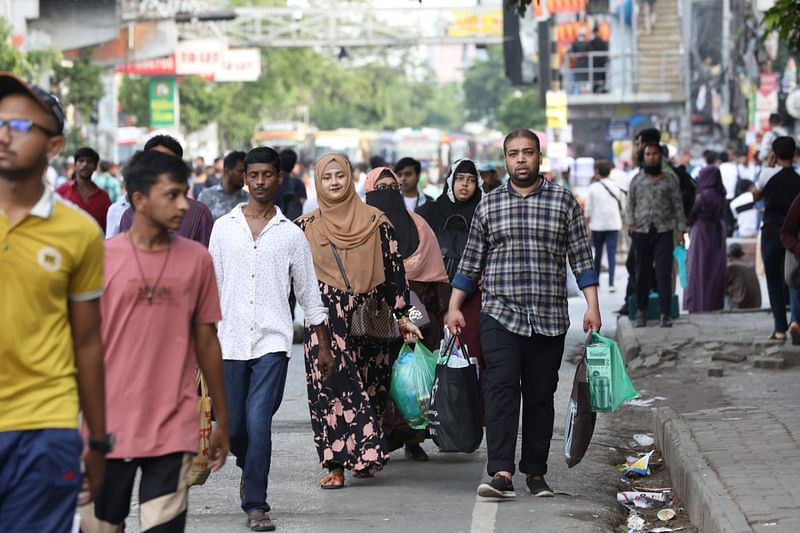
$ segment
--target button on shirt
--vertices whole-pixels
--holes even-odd
[[[276,206],[276,213],[254,241],[242,209],[247,204],[240,204],[229,213],[217,220],[212,231],[209,248],[214,264],[220,295],[223,319],[219,324],[219,336],[224,360],[247,360],[257,358],[269,353],[280,352],[291,354],[293,324],[288,302],[291,285],[307,320],[312,326],[322,324],[327,317],[327,309],[322,302],[309,244],[301,230],[284,216]]]
[[[482,311],[498,321],[511,332],[526,336],[536,334],[555,336],[565,333],[570,328],[566,287],[566,263],[567,257],[581,289],[598,283],[598,277],[593,268],[593,259],[581,209],[570,191],[542,179],[537,189],[524,197],[514,190],[510,182],[499,187],[484,197],[475,212],[469,236],[453,287],[470,293],[474,291],[478,280],[482,277]]]
[[[634,227],[634,231],[638,233],[649,233],[653,227],[659,233],[676,230],[685,231],[685,218],[678,180],[672,173],[662,173],[660,177],[654,180],[651,176],[642,171],[632,180],[628,196],[628,204],[626,212],[626,223]]]

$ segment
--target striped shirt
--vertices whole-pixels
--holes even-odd
[[[566,285],[566,261],[567,257],[581,289],[598,283],[598,274],[594,271],[592,253],[581,210],[571,191],[542,179],[536,189],[524,197],[514,190],[510,182],[499,187],[484,197],[476,209],[465,250],[452,286],[470,293],[474,291],[478,280],[482,278],[482,312],[489,315],[511,332],[526,336],[536,334],[555,336],[566,333],[569,327],[569,318]]]

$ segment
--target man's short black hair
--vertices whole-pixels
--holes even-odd
[[[246,172],[250,164],[263,163],[272,164],[277,172],[281,172],[281,161],[278,152],[271,148],[262,146],[251,149],[246,155],[244,162]]]
[[[398,173],[402,171],[405,167],[413,166],[415,174],[419,176],[421,172],[421,165],[420,161],[410,157],[404,157],[399,160],[395,165],[394,170]]]
[[[707,165],[713,165],[717,159],[718,155],[716,151],[711,150],[707,150],[703,152],[703,154],[704,160]]]
[[[541,150],[540,141],[538,137],[534,132],[529,129],[525,128],[519,128],[511,131],[505,138],[503,144],[504,154],[506,150],[508,142],[514,139],[519,138],[526,138],[533,141],[537,148],[537,152]]]
[[[223,163],[223,170],[229,170],[234,169],[239,162],[245,160],[246,153],[242,151],[233,151],[225,156]]]
[[[289,176],[297,162],[298,158],[297,154],[294,150],[290,149],[284,149],[279,153],[280,165],[280,170],[287,176]]]
[[[725,163],[729,161],[729,157],[727,151],[724,150],[719,153],[719,159],[721,163]]]
[[[81,147],[75,151],[73,156],[76,163],[80,158],[89,158],[97,165],[100,159],[99,154],[93,149],[89,147]]]
[[[659,153],[663,156],[662,148],[660,142],[661,141],[657,141],[650,139],[652,140],[646,141],[642,140],[642,156],[644,156],[644,150],[648,147],[656,147],[659,149]]]
[[[775,126],[779,126],[783,123],[782,116],[778,113],[771,113],[768,120],[770,125]]]
[[[215,158],[214,161],[215,164],[220,161],[223,161],[224,164],[224,158],[221,156],[219,156]]]
[[[597,172],[601,177],[605,178],[609,176],[613,166],[612,162],[605,159],[601,159],[596,162],[596,166]]]
[[[772,150],[778,159],[782,161],[792,160],[794,157],[796,149],[796,144],[794,139],[789,136],[782,136],[775,139],[772,144]]]
[[[175,154],[175,156],[181,159],[183,158],[183,149],[179,141],[175,138],[169,135],[164,134],[160,134],[152,137],[145,143],[144,148],[145,151],[151,150],[159,146],[162,146],[168,149]]]
[[[113,165],[110,161],[105,160],[101,160],[99,164],[99,168],[101,172],[109,172],[111,169]]]
[[[639,138],[643,146],[648,143],[660,143],[661,139],[661,134],[659,130],[655,128],[645,128],[637,133],[635,138]]]
[[[180,158],[155,150],[137,151],[131,158],[123,170],[123,174],[129,201],[132,205],[132,197],[135,191],[147,196],[153,184],[155,184],[161,175],[168,174],[171,180],[178,183],[187,183],[190,175],[190,169]]]
[[[384,167],[387,166],[387,163],[383,157],[379,155],[374,156],[370,157],[369,162],[371,170],[372,169],[380,167]]]

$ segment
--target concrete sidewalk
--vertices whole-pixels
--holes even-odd
[[[765,341],[772,330],[772,316],[763,311],[750,313],[723,313],[681,316],[672,328],[651,327],[635,329],[625,316],[618,321],[617,338],[628,362],[631,376],[643,399],[667,398],[638,407],[651,410],[658,445],[670,470],[675,491],[684,504],[693,523],[701,532],[800,531],[800,394],[798,362],[800,347]]]

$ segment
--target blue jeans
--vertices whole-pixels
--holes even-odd
[[[609,286],[613,288],[616,262],[616,253],[619,231],[592,231],[592,238],[595,250],[594,261],[594,267],[599,279],[604,244],[606,248],[608,261]]]
[[[761,249],[767,283],[770,305],[774,320],[774,332],[785,333],[788,329],[786,314],[786,300],[787,288],[784,278],[784,270],[785,250],[779,240],[761,238]],[[800,314],[800,303],[797,289],[788,289],[792,321],[797,321]]]
[[[41,430],[7,431],[0,432],[0,531],[23,533],[45,532],[66,533],[71,532],[81,480],[81,470],[80,463],[83,444],[77,429],[43,429]]]
[[[267,499],[268,478],[270,469],[272,443],[271,438],[272,419],[279,407],[283,396],[289,360],[285,352],[267,354],[258,358],[244,361],[234,360],[224,360],[224,377],[229,418],[231,450],[236,457],[236,464],[243,470],[243,481],[244,495],[241,506],[245,512],[260,510],[267,512],[270,508]]]

